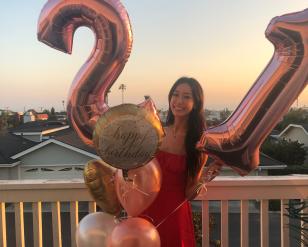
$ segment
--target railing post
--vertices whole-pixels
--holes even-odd
[[[72,202],[70,202],[70,216],[71,234],[71,247],[76,247],[76,231],[79,219],[78,214],[78,202],[76,201]]]
[[[249,241],[249,221],[248,217],[249,215],[248,202],[250,201],[246,200],[241,200],[241,247],[248,247]]]
[[[202,247],[209,247],[210,245],[209,227],[210,216],[209,211],[209,201],[205,200],[203,200],[202,203],[202,239]]]
[[[19,203],[14,203],[15,213],[15,222],[16,240],[16,246],[21,247],[25,247],[24,230],[24,217],[23,206],[23,202],[17,202]]]
[[[307,224],[304,220],[301,220],[301,247],[306,247],[308,243],[308,239],[307,234],[305,230],[302,230],[305,228],[306,230],[308,226],[308,222]],[[308,214],[308,201],[302,199],[301,202],[306,204],[304,205],[307,207],[304,207],[301,213],[306,217]]]
[[[269,228],[268,226],[269,222],[268,211],[268,200],[264,199],[266,200],[261,200],[261,206],[260,204],[261,212],[260,210],[261,224],[260,223],[261,230],[260,228],[261,236],[261,247],[268,247],[269,243],[269,236],[268,232]]]
[[[7,247],[6,228],[6,219],[5,204],[4,202],[0,202],[0,246]]]
[[[56,247],[62,247],[62,243],[61,226],[61,219],[60,202],[58,201],[56,202],[52,202],[52,217],[53,235],[53,246]]]
[[[34,243],[34,247],[41,247],[43,246],[42,241],[42,208],[40,200],[39,202],[34,202],[32,203],[33,215],[33,233]]]
[[[288,213],[287,209],[289,201],[290,200],[281,200],[281,247],[289,247],[290,243],[289,232],[289,220],[288,216],[284,215]]]
[[[222,200],[221,203],[221,247],[228,247],[229,245],[229,238],[228,234],[229,232],[228,230],[229,220],[228,213],[229,215],[228,208],[228,201],[226,200]]]
[[[90,202],[88,204],[89,209],[89,213],[93,213],[96,212],[96,202],[94,201]]]

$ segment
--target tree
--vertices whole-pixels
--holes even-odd
[[[56,120],[57,118],[56,119],[55,109],[53,106],[50,111],[50,113],[48,119],[49,120]]]
[[[2,130],[6,130],[8,127],[8,114],[4,112],[2,112],[2,114],[0,116],[0,131]]]
[[[281,131],[286,128],[289,124],[308,124],[308,111],[302,108],[291,108],[289,112],[284,116],[281,122],[279,122],[275,129]]]
[[[275,140],[267,139],[263,144],[261,147],[261,151],[266,154],[273,158],[286,164],[289,166],[303,165],[304,163],[307,152],[304,147],[304,144],[302,144],[297,141],[288,141],[284,139],[280,140]]]
[[[232,112],[227,108],[223,109],[225,110],[220,111],[220,121],[222,122],[226,120],[231,114]]]
[[[19,113],[16,113],[9,115],[7,120],[7,124],[9,128],[14,128],[20,125],[21,124],[21,120],[19,115],[17,114]]]

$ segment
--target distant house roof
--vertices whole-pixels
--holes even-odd
[[[8,130],[12,133],[18,133],[37,132],[42,132],[48,130],[61,128],[66,126],[68,125],[64,122],[60,121],[51,121],[42,120],[38,121],[33,121],[22,124],[15,128],[12,128]]]
[[[47,120],[48,118],[48,114],[44,113],[38,113],[37,116],[37,120]]]
[[[286,168],[287,166],[286,164],[282,162],[272,158],[269,156],[261,152],[260,153],[260,167],[262,168],[273,169],[277,169]]]
[[[260,161],[259,168],[262,169],[268,170],[275,169],[283,169],[287,167],[287,165],[282,162],[279,161],[274,159],[267,155],[261,152],[260,153],[260,157],[259,155]],[[213,160],[210,156],[207,162],[207,165],[209,165]]]
[[[17,136],[8,132],[2,132],[0,135],[0,164],[11,164],[16,162],[16,160],[9,158],[12,156],[18,153],[28,149],[36,145],[37,145],[37,143],[26,139],[20,136]]]
[[[291,128],[299,128],[303,130],[306,135],[308,135],[308,124],[290,124],[279,134],[279,138],[280,137],[284,134],[288,132]]]

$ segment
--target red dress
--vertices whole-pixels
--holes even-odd
[[[186,156],[182,155],[174,154],[163,151],[159,151],[156,157],[160,164],[162,172],[162,184],[161,189],[156,199],[152,204],[141,216],[147,219],[156,226],[160,223],[178,207],[182,203],[185,201],[185,190],[187,173],[186,160]],[[189,202],[185,202],[179,209],[170,216],[161,224],[157,228],[160,235],[161,243],[161,247],[195,247],[195,242],[191,208]]]

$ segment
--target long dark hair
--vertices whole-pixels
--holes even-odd
[[[188,176],[194,177],[196,175],[198,168],[200,164],[200,158],[201,154],[200,151],[196,150],[195,146],[197,142],[200,138],[203,132],[206,128],[206,126],[203,107],[204,103],[204,97],[202,87],[196,79],[187,77],[181,77],[175,82],[170,90],[168,97],[169,105],[168,116],[167,114],[166,125],[168,126],[174,124],[174,116],[171,110],[170,105],[170,101],[173,94],[176,88],[181,84],[185,83],[189,85],[191,89],[194,103],[193,108],[189,115],[188,122],[187,131],[185,140],[186,160],[188,167]]]

